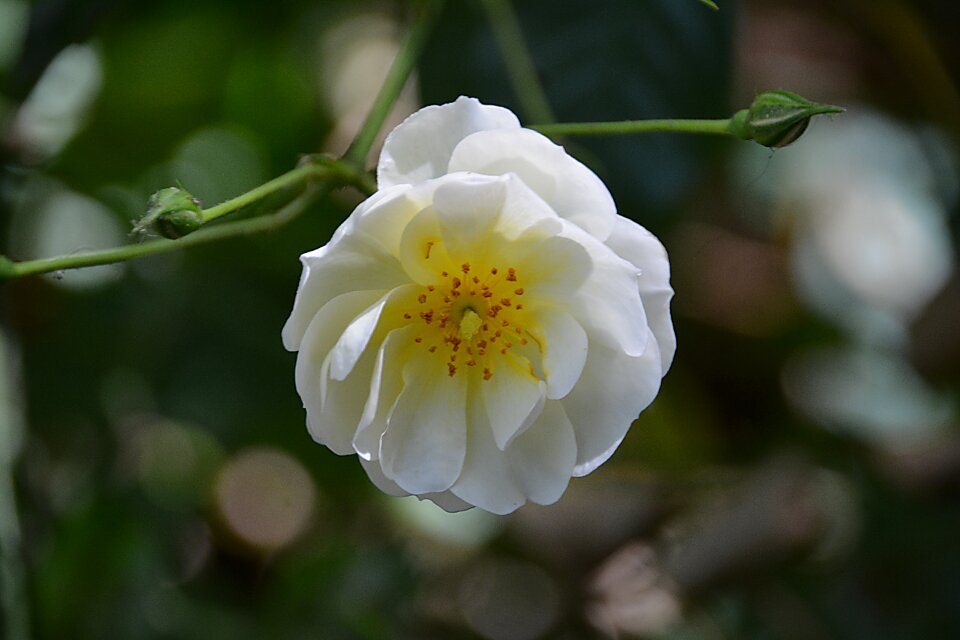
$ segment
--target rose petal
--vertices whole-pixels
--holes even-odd
[[[498,359],[492,377],[480,383],[480,391],[489,422],[497,447],[502,450],[506,448],[511,440],[533,422],[539,414],[546,396],[546,385],[532,373],[529,360],[508,353]]]
[[[648,330],[644,306],[637,287],[638,268],[620,257],[611,249],[574,225],[566,223],[561,236],[579,243],[589,254],[592,267],[589,279],[580,287],[554,299],[555,303],[563,304],[589,334],[592,342],[597,341],[609,347],[619,348],[628,355],[637,356],[643,354],[646,348]]]
[[[406,491],[417,494],[446,491],[456,481],[463,464],[466,442],[466,375],[449,376],[442,356],[432,356],[422,351],[420,356],[408,360],[403,372],[404,387],[388,420],[388,426],[381,440],[381,465],[384,473]]]
[[[639,268],[639,290],[650,328],[657,340],[661,355],[663,371],[664,375],[670,367],[676,350],[676,338],[671,317],[670,304],[674,292],[670,284],[670,267],[666,251],[658,239],[643,227],[632,221],[619,216],[613,232],[606,242],[617,254],[629,261]]]
[[[537,314],[537,325],[542,335],[537,336],[543,355],[543,369],[547,386],[546,393],[548,399],[558,399],[567,395],[580,378],[586,361],[588,350],[587,334],[573,316],[563,310],[550,308],[540,308]]]
[[[444,105],[425,107],[407,118],[388,135],[384,143],[377,170],[378,187],[382,189],[399,184],[413,184],[441,176],[447,173],[451,155],[457,144],[467,136],[478,131],[493,129],[517,129],[520,125],[515,115],[507,109],[481,104],[478,100],[461,96],[455,102]]]
[[[352,445],[360,457],[369,460],[377,460],[380,456],[380,439],[387,427],[387,420],[403,387],[402,366],[411,355],[415,337],[419,330],[417,326],[407,326],[391,331],[385,338],[378,351],[371,380],[368,397]]]
[[[409,282],[398,260],[380,247],[359,235],[341,235],[338,241],[300,256],[303,268],[292,312],[282,330],[283,345],[290,351],[298,350],[307,327],[319,310],[333,298],[347,292],[373,290],[387,290]],[[352,226],[352,221],[343,224]],[[337,277],[329,277],[332,272]]]
[[[379,461],[377,460],[370,461],[361,457],[360,462],[362,466],[369,478],[374,484],[379,489],[388,495],[396,497],[410,496],[410,493],[402,489],[394,482],[388,478],[384,474]]]
[[[470,406],[467,448],[467,453],[460,477],[451,489],[452,493],[464,500],[490,512],[503,515],[513,511],[525,502],[525,496],[514,480],[506,454],[497,447],[486,412],[481,404],[474,402]]]
[[[433,205],[436,211],[439,230],[447,252],[453,257],[468,256],[476,262],[486,262],[488,252],[495,248],[496,240],[490,236],[498,220],[508,188],[505,180],[464,173],[457,181],[449,181],[439,186],[434,194]]]
[[[555,210],[560,216],[569,220],[601,240],[605,240],[614,228],[616,209],[613,199],[602,181],[588,168],[540,133],[527,129],[496,129],[477,132],[463,139],[453,151],[449,165],[449,172],[467,171],[491,175],[515,174]]]
[[[372,305],[357,315],[344,330],[329,354],[330,377],[335,380],[343,380],[350,372],[358,359],[371,341],[380,342],[390,330],[395,329],[402,315],[401,309],[413,307],[421,287],[411,284],[397,287],[388,292]]]
[[[560,401],[574,429],[577,443],[577,465],[572,474],[579,476],[589,473],[609,458],[641,411],[651,403],[659,390],[662,374],[659,350],[652,334],[647,341],[647,350],[640,356],[630,356],[617,349],[591,342],[586,364],[580,379],[570,394]]]
[[[506,452],[511,464],[514,478],[528,498],[532,501],[543,505],[555,503],[567,488],[577,457],[577,444],[573,427],[560,402],[548,401],[538,419],[525,431],[514,440]]]
[[[424,494],[417,497],[422,500],[428,500],[432,502],[442,509],[450,513],[458,513],[473,508],[474,505],[467,502],[459,498],[450,491]]]
[[[313,438],[339,455],[353,454],[352,440],[366,401],[366,382],[373,371],[374,357],[373,352],[342,382],[327,380],[329,365],[328,355],[342,332],[352,319],[383,293],[361,291],[342,294],[329,302],[314,316],[301,343],[297,359],[295,377],[297,390],[303,400],[307,415],[308,428]]]

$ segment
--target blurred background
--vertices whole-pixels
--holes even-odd
[[[817,119],[797,144],[774,152],[750,143],[669,135],[567,140],[567,148],[605,179],[621,211],[659,234],[671,255],[679,351],[656,402],[638,420],[615,456],[551,507],[528,506],[503,519],[474,510],[451,516],[428,503],[384,497],[370,484],[354,458],[339,458],[310,440],[293,382],[294,358],[279,339],[299,278],[298,254],[324,244],[361,196],[338,192],[280,231],[111,266],[12,281],[0,286],[0,572],[4,630],[12,638],[487,638],[824,639],[951,638],[960,635],[960,283],[957,270],[960,12],[952,0],[724,0],[718,13],[693,0],[518,0],[516,13],[558,121],[728,116],[762,90],[780,88],[848,108],[842,116]],[[411,18],[410,3],[343,0],[244,1],[0,0],[0,253],[21,260],[122,244],[153,190],[180,183],[211,205],[292,168],[301,152],[343,152],[366,112]],[[449,1],[421,65],[386,128],[420,106],[468,95],[513,108],[532,124],[513,92],[482,2]],[[282,195],[245,215],[268,213],[293,194]]]

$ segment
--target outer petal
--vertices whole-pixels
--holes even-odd
[[[431,357],[422,352],[407,362],[403,372],[404,387],[388,420],[388,427],[381,440],[381,465],[385,474],[402,488],[414,494],[441,492],[450,488],[459,476],[464,460],[466,441],[466,375],[448,376],[441,357]]]
[[[601,180],[588,168],[540,133],[527,129],[497,129],[477,132],[463,139],[453,151],[449,165],[449,172],[467,171],[491,175],[515,174],[544,200],[561,216],[573,222],[600,240],[605,240],[614,228],[616,208],[611,195]]]
[[[384,292],[362,291],[343,294],[330,301],[316,314],[303,339],[296,366],[296,386],[306,408],[308,428],[313,438],[341,456],[353,453],[352,441],[366,400],[366,383],[373,369],[373,354],[351,375],[342,382],[328,381],[329,353],[344,329],[353,318]]]
[[[428,500],[449,513],[455,513],[464,511],[473,508],[475,505],[462,500],[450,491],[424,494],[417,497],[422,500]]]
[[[560,402],[548,401],[538,420],[514,441],[506,452],[511,463],[515,480],[529,499],[539,504],[551,504],[557,501],[566,489],[572,474],[577,457],[577,446],[573,427]]]
[[[513,511],[525,502],[525,495],[514,479],[507,455],[497,447],[485,409],[481,403],[475,402],[470,405],[467,452],[462,472],[460,477],[450,491],[460,498],[485,510],[502,515]],[[473,388],[474,395],[480,390]]]
[[[501,359],[492,378],[480,385],[480,392],[497,448],[504,450],[511,440],[529,426],[538,416],[542,408],[546,395],[546,385],[532,374],[529,362],[525,359],[509,353]]]
[[[561,236],[575,240],[589,253],[593,268],[590,276],[584,284],[554,301],[565,306],[589,334],[592,342],[597,340],[610,347],[618,347],[628,355],[639,356],[646,351],[649,334],[644,307],[637,286],[638,269],[634,265],[620,257],[611,249],[571,223],[565,223]]]
[[[291,351],[298,350],[307,327],[321,308],[336,296],[347,292],[370,290],[386,290],[409,282],[398,260],[376,244],[343,229],[354,224],[349,218],[337,233],[330,244],[300,256],[303,268],[292,312],[282,331],[284,346]]]
[[[411,115],[392,131],[386,138],[377,169],[379,189],[399,184],[414,184],[446,174],[451,156],[458,143],[471,133],[493,129],[518,129],[520,125],[515,115],[505,108],[481,104],[477,99],[460,97],[455,102],[438,106],[428,106]]]
[[[571,393],[560,401],[574,428],[577,444],[577,464],[573,475],[580,476],[589,473],[609,458],[622,440],[633,421],[653,400],[659,389],[662,372],[656,340],[649,339],[645,353],[637,357],[628,356],[621,351],[593,342],[580,380]]]
[[[411,353],[414,338],[419,330],[416,326],[409,325],[389,332],[378,351],[370,384],[368,396],[354,441],[353,446],[360,457],[366,460],[379,460],[380,440],[387,427],[387,420],[403,387],[403,364]]]
[[[385,476],[378,460],[369,461],[360,456],[360,461],[363,468],[372,482],[382,491],[391,496],[400,497],[412,495],[401,488],[394,482]]]
[[[357,315],[344,330],[329,354],[330,377],[335,380],[343,380],[350,372],[363,352],[364,353],[370,343],[379,344],[389,331],[397,327],[402,308],[412,306],[419,290],[416,285],[409,284],[394,288],[385,294],[372,305]]]
[[[616,227],[606,243],[619,255],[634,264],[641,271],[638,279],[640,292],[649,325],[658,343],[661,355],[663,372],[665,375],[671,364],[676,348],[676,340],[670,310],[670,302],[674,294],[670,281],[670,267],[666,251],[658,239],[643,227],[628,219],[618,216]]]

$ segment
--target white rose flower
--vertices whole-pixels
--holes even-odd
[[[311,435],[339,455],[357,454],[372,481],[389,494],[427,497],[451,512],[473,506],[504,515],[529,501],[550,505],[562,495],[571,477],[588,474],[611,456],[635,418],[654,398],[676,350],[670,311],[669,263],[662,244],[642,227],[618,215],[609,192],[595,174],[541,134],[522,128],[511,111],[462,97],[452,104],[422,108],[387,137],[378,165],[378,191],[355,210],[325,246],[301,256],[303,270],[292,313],[283,330],[285,348],[297,352],[296,379]]]

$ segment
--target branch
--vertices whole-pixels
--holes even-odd
[[[427,0],[422,11],[403,44],[362,128],[341,160],[314,156],[294,169],[233,199],[202,210],[191,195],[180,189],[163,190],[157,194],[167,199],[153,200],[151,210],[136,226],[138,231],[156,223],[168,236],[177,239],[160,239],[111,249],[16,262],[0,254],[0,283],[10,279],[64,270],[121,262],[229,238],[254,234],[281,227],[296,218],[316,199],[339,187],[352,186],[369,195],[376,190],[376,185],[363,170],[363,163],[389,111],[406,83],[423,48],[443,0]],[[259,201],[276,192],[300,184],[307,185],[303,193],[275,214],[204,228],[205,224]]]
[[[812,102],[794,93],[786,91],[768,91],[758,94],[748,109],[742,109],[727,119],[671,119],[606,122],[550,124],[533,125],[529,127],[551,137],[602,135],[623,135],[664,132],[730,136],[745,140],[750,140],[771,148],[778,148],[790,144],[800,137],[814,116],[841,113],[845,109],[832,105]]]
[[[577,136],[603,136],[669,132],[670,133],[685,133],[715,135],[734,135],[730,128],[731,118],[719,119],[695,120],[675,119],[634,120],[624,121],[573,123],[547,124],[531,125],[530,128],[550,137]]]
[[[235,237],[250,235],[278,228],[292,221],[320,196],[333,190],[334,184],[309,185],[301,195],[274,214],[213,226],[176,240],[160,239],[132,245],[99,251],[86,252],[43,259],[14,262],[0,255],[0,282],[8,279],[72,269],[116,263]]]

